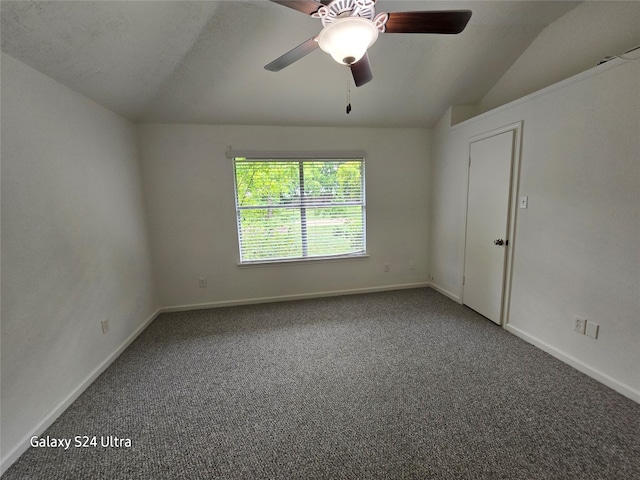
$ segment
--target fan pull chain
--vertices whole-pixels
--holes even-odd
[[[347,69],[347,99],[346,114],[350,114],[352,107],[351,108],[350,98],[350,73],[351,73],[350,69]]]

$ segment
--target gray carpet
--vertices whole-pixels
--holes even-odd
[[[640,479],[640,406],[515,337],[475,313],[429,289],[410,290],[188,312],[160,315],[141,335],[42,436],[73,439],[77,435],[111,436],[131,439],[131,447],[48,448],[30,448],[1,478],[6,479],[423,479]]]

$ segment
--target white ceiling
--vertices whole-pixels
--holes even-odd
[[[320,31],[320,21],[267,0],[205,1],[1,1],[1,30],[3,51],[129,119],[140,122],[226,124],[337,126],[431,127],[450,105],[478,102],[546,26],[579,4],[572,1],[414,1],[378,0],[377,11],[469,9],[474,13],[465,31],[458,35],[385,34],[368,50],[374,77],[368,85],[351,89],[352,113],[345,114],[348,71],[319,49],[278,73],[266,71],[263,66]]]

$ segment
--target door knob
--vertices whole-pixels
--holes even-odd
[[[494,240],[494,244],[500,246],[504,245],[505,243],[506,242],[502,239],[496,239],[498,240]]]

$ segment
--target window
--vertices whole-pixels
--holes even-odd
[[[253,159],[234,156],[237,223],[241,263],[281,261],[365,255],[365,212],[364,159]]]

